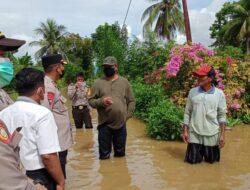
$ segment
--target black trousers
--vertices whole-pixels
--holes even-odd
[[[121,128],[116,130],[112,129],[105,124],[103,124],[98,126],[98,133],[99,153],[99,157],[101,160],[105,159],[109,159],[112,150],[112,146],[113,144],[114,152],[114,156],[117,157],[121,157],[125,156],[126,139],[127,135],[126,127],[125,123],[124,126]]]
[[[34,180],[37,180],[49,190],[56,190],[56,182],[54,180],[47,171],[46,169],[38,169],[40,170],[26,171],[26,175],[30,178]]]
[[[89,110],[85,105],[81,110],[79,106],[73,106],[72,109],[72,113],[74,121],[76,128],[83,128],[83,124],[85,124],[85,128],[93,128],[92,123],[91,117],[89,111]]]
[[[66,150],[58,153],[59,155],[60,162],[61,166],[65,179],[66,179],[66,166],[67,160],[68,150]]]
[[[220,149],[218,145],[216,146],[205,146],[201,144],[193,143],[189,143],[187,147],[187,150],[185,158],[185,162],[187,162],[191,164],[201,163],[204,159],[204,161],[210,163],[219,162],[220,160]]]

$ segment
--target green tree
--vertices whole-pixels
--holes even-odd
[[[28,67],[33,65],[32,57],[26,53],[24,56],[20,57],[15,57],[13,54],[11,57],[12,60],[14,65],[20,65],[24,67]]]
[[[77,34],[72,33],[67,36],[64,39],[63,45],[66,56],[67,55],[69,62],[82,68],[87,78],[91,78],[93,75],[94,68],[93,67],[92,61],[93,57],[92,40],[89,38],[83,38],[78,34]]]
[[[154,31],[158,36],[166,39],[169,40],[173,39],[176,35],[176,32],[179,31],[180,33],[184,33],[184,19],[183,14],[181,10],[181,5],[179,0],[161,0],[161,1],[154,4],[147,8],[144,12],[142,16],[142,21],[146,21],[144,22],[143,31],[145,37],[149,31]],[[150,1],[154,2],[160,0],[150,0]]]
[[[237,43],[235,36],[231,36],[228,38],[224,38],[225,33],[225,29],[224,27],[230,20],[230,19],[229,15],[233,14],[233,7],[234,7],[233,3],[228,2],[224,4],[221,10],[217,13],[216,14],[216,19],[215,21],[210,28],[210,35],[212,39],[215,39],[215,42],[211,45],[222,49],[226,46],[229,45],[234,46],[238,46]]]
[[[55,20],[51,19],[47,19],[47,20],[45,23],[41,22],[39,27],[35,29],[35,33],[43,38],[39,39],[41,40],[31,42],[30,45],[33,46],[40,46],[40,48],[35,54],[36,59],[38,59],[44,55],[45,54],[60,53],[64,55],[65,56],[62,45],[62,40],[67,33],[66,31],[66,27],[62,25],[58,25]]]
[[[164,67],[165,64],[168,59],[168,56],[170,53],[171,48],[174,46],[174,42],[170,42],[166,43],[161,41],[156,38],[156,34],[152,33],[150,33],[150,34],[146,40],[142,42],[140,40],[136,39],[129,44],[129,47],[127,53],[125,65],[125,73],[128,78],[133,79],[139,78],[143,78],[145,74],[147,74],[152,71],[161,67]]]
[[[217,40],[214,45],[215,46],[223,46],[227,45],[240,46],[244,43],[246,48],[245,48],[247,53],[249,54],[250,52],[250,4],[249,0],[240,0],[239,2],[229,3],[225,3],[223,7],[216,15],[216,20],[215,22],[210,29],[211,31],[211,37]]]
[[[123,30],[119,25],[117,21],[115,24],[110,25],[106,23],[97,27],[96,32],[91,35],[92,39],[93,55],[94,61],[96,65],[98,70],[98,74],[100,74],[101,64],[103,63],[103,59],[108,56],[113,56],[117,58],[119,66],[119,71],[122,75],[124,72],[124,60],[126,56],[127,44],[128,39],[127,35],[127,31],[126,27],[123,27]]]
[[[70,82],[75,82],[77,73],[82,72],[84,72],[82,68],[83,67],[78,66],[80,65],[72,64],[67,64],[65,67],[65,74],[64,79],[67,84],[72,83]]]

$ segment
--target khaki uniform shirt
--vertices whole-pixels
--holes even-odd
[[[13,101],[6,92],[2,89],[0,89],[0,111],[1,111],[5,108],[11,104],[15,103]]]
[[[66,98],[64,98],[61,94],[61,93],[56,86],[55,82],[50,78],[47,76],[45,76],[45,95],[44,100],[41,104],[51,110],[54,116],[58,129],[58,134],[59,142],[61,149],[61,151],[64,151],[68,149],[73,143],[72,131],[69,116],[68,109],[65,104],[66,102]]]
[[[16,131],[11,135],[10,134],[7,128],[4,123],[0,120],[0,189],[3,190],[35,190],[35,186],[33,184],[22,172],[20,168],[19,147],[19,143],[22,137],[22,135]]]
[[[90,107],[88,101],[88,93],[89,89],[85,82],[83,82],[80,88],[77,89],[76,86],[76,84],[72,83],[68,86],[68,95],[69,97],[72,101],[72,106],[88,106],[89,109]]]

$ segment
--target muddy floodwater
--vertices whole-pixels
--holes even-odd
[[[109,160],[99,161],[98,156],[97,129],[96,128],[97,122],[94,118],[95,129],[85,130],[77,129],[74,133],[76,143],[70,150],[69,154],[68,169],[67,190],[166,190],[225,190],[229,189],[236,190],[245,190],[250,189],[250,126],[240,126],[235,128],[231,131],[227,131],[226,140],[226,146],[222,151],[221,162],[212,165],[204,163],[196,165],[189,165],[183,162],[186,146],[183,142],[173,142],[157,141],[146,137],[144,124],[140,121],[132,118],[127,125],[128,134],[127,143],[127,156],[124,158],[112,158]]]

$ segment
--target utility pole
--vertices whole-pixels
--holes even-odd
[[[184,15],[185,29],[187,43],[190,45],[192,44],[192,40],[191,31],[189,17],[187,5],[187,0],[182,0],[183,8]]]

